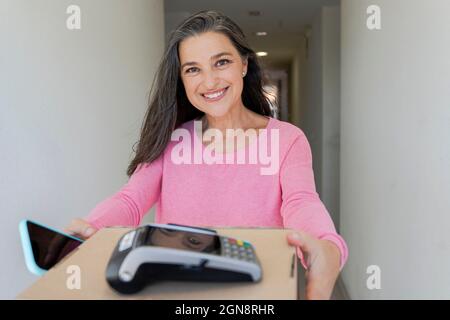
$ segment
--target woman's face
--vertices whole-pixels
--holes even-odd
[[[243,73],[247,73],[247,61],[242,59],[239,53],[227,36],[216,32],[208,32],[184,39],[179,46],[180,70],[187,97],[193,106],[207,114],[214,117],[221,117],[227,114],[231,108],[240,107],[242,104],[241,96],[243,88]]]

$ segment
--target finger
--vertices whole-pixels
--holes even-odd
[[[288,234],[288,243],[291,245],[300,247],[301,250],[306,253],[310,253],[313,250],[314,246],[314,239],[306,234],[306,233],[299,231],[298,231]]]
[[[97,230],[89,225],[84,229],[83,234],[83,236],[87,238],[91,237]]]
[[[83,220],[79,219],[75,219],[69,226],[67,230],[69,234],[77,236],[83,238],[83,239],[91,237],[97,230],[94,228],[88,223]]]

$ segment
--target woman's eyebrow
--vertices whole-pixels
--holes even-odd
[[[223,52],[216,54],[211,57],[210,60],[213,60],[222,56],[228,55],[232,55],[231,53],[227,52]],[[183,64],[182,63],[181,69],[182,69],[186,66],[196,65],[199,63],[195,62],[187,62]]]
[[[197,63],[195,62],[187,62],[183,64],[182,63],[181,69],[182,69],[186,66],[197,65]]]
[[[223,52],[219,53],[211,57],[210,59],[213,60],[222,56],[227,55],[232,55],[231,53],[227,52]]]

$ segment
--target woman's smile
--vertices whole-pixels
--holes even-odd
[[[211,91],[210,92],[201,94],[205,100],[205,101],[210,102],[214,102],[218,101],[224,97],[226,93],[226,92],[229,87],[225,87],[225,88],[219,90]]]

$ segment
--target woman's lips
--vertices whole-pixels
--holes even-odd
[[[225,96],[226,92],[229,87],[225,87],[227,88],[220,89],[213,92],[201,94],[207,102],[213,102],[217,101],[221,99]]]

